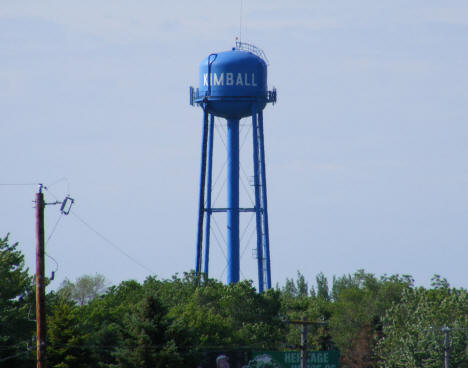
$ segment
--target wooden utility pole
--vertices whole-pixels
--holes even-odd
[[[307,322],[305,317],[304,316],[303,321],[303,322],[301,326],[301,357],[300,355],[301,360],[300,364],[300,368],[307,368],[307,363],[308,353],[307,349],[308,339],[307,340],[308,326],[306,322]]]
[[[46,368],[46,331],[45,308],[45,279],[44,275],[45,271],[44,260],[44,211],[45,205],[42,190],[42,184],[39,184],[38,194],[36,192],[36,274],[36,337],[37,359],[37,368]]]
[[[300,368],[307,368],[308,350],[307,351],[308,337],[308,325],[323,326],[328,325],[328,322],[316,321],[310,321],[306,320],[306,317],[303,317],[303,320],[286,320],[285,322],[290,324],[301,325],[301,343],[300,347],[301,351],[300,360]]]
[[[450,329],[448,326],[444,326],[441,330],[445,334],[444,341],[444,368],[449,368],[449,362],[450,350],[449,352],[450,346],[450,342],[449,337]]]

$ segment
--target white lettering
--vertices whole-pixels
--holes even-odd
[[[213,85],[218,85],[219,87],[219,85],[223,86],[224,84],[224,73],[220,73],[222,74],[220,76],[218,80],[218,76],[215,72],[214,77],[214,81]]]
[[[251,85],[248,80],[248,75],[246,72],[244,75],[244,82],[245,86],[249,86]]]
[[[236,86],[239,85],[243,85],[243,82],[241,73],[237,73]]]
[[[210,73],[210,76],[208,78],[208,73],[203,73],[203,85],[206,86],[210,85],[213,86],[234,86],[234,80],[235,78],[235,86],[251,86],[256,87],[258,86],[256,80],[255,73],[251,73],[250,79],[248,73],[231,73],[219,73],[221,74],[214,73]]]
[[[300,358],[299,353],[293,352],[286,352],[285,355],[285,363],[296,363],[300,362]]]
[[[232,86],[234,82],[233,81],[233,73],[226,73],[226,85],[231,86]]]
[[[257,85],[255,81],[255,73],[252,73],[252,86],[258,87],[257,86]]]

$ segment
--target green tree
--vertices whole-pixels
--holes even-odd
[[[317,290],[316,294],[317,298],[327,301],[331,300],[330,299],[328,281],[326,277],[323,273],[320,272],[316,277]]]
[[[287,278],[284,286],[281,290],[283,295],[284,296],[288,298],[294,298],[298,296],[298,292],[294,279],[291,279]]]
[[[388,311],[383,321],[383,329],[384,337],[379,343],[377,351],[381,361],[381,366],[390,368],[403,367],[414,368],[418,367],[431,368],[441,367],[443,363],[444,339],[442,329],[445,325],[450,328],[450,338],[451,342],[450,353],[451,366],[456,367],[466,366],[468,362],[467,350],[468,334],[468,292],[463,289],[451,289],[445,280],[436,275],[433,279],[433,289],[415,288],[405,288],[401,302],[393,305]]]
[[[81,307],[81,317],[83,318],[86,331],[89,336],[88,341],[93,362],[90,366],[99,368],[108,367],[113,367],[117,363],[114,353],[121,343],[121,331],[124,327],[123,323],[127,315],[133,311],[135,304],[139,303],[144,297],[144,290],[141,284],[133,280],[121,282],[118,286],[112,286],[107,289],[107,292],[100,297],[94,299],[87,304]]]
[[[63,281],[59,289],[58,294],[62,296],[70,299],[76,302],[80,305],[84,305],[88,303],[105,292],[107,288],[107,282],[104,276],[99,274],[93,276],[89,275],[84,275],[78,278],[75,283],[73,283],[67,279]]]
[[[171,307],[169,312],[175,323],[185,327],[185,334],[190,336],[197,349],[214,348],[238,348],[242,346],[254,346],[258,348],[273,348],[281,341],[283,324],[281,320],[280,311],[281,305],[280,292],[276,290],[269,290],[261,294],[257,293],[251,281],[243,281],[236,284],[226,285],[214,280],[206,280],[203,284],[196,288],[188,298]]]
[[[297,274],[297,280],[292,279],[287,282],[281,293],[281,312],[285,320],[297,320],[305,318],[309,320],[321,322],[327,322],[330,316],[331,310],[331,303],[328,294],[328,282],[325,276],[321,273],[316,277],[317,285],[317,292],[312,286],[309,297],[307,292],[308,284],[303,275],[299,271]],[[330,349],[333,345],[327,326],[309,326],[309,348],[317,350],[322,350]],[[286,327],[287,332],[283,342],[282,347],[293,348],[298,348],[300,341],[300,325],[291,324]]]
[[[411,285],[412,281],[408,276],[401,277],[396,275],[390,277],[382,276],[379,280],[372,274],[360,270],[351,276],[344,276],[335,280],[332,292],[334,301],[330,321],[330,331],[333,341],[341,352],[342,362],[345,366],[358,368],[375,367],[378,361],[374,353],[375,346],[382,336],[382,319],[387,309],[400,300],[403,289]]]
[[[134,309],[133,313],[127,315],[122,332],[122,346],[117,350],[116,355],[119,367],[126,368],[155,368],[183,367],[184,363],[183,359],[179,353],[175,341],[170,335],[169,329],[170,321],[167,317],[167,309],[164,307],[159,298],[155,293],[148,293],[143,299]]]
[[[308,295],[308,284],[305,279],[304,275],[298,271],[297,272],[297,279],[296,284],[297,292],[299,297],[307,297]]]
[[[35,317],[33,313],[29,319],[28,314],[32,309],[34,297],[33,286],[33,280],[24,264],[24,256],[18,249],[18,243],[9,244],[8,234],[5,238],[0,238],[0,348],[0,366],[7,368],[12,367],[24,367],[32,365],[31,355],[27,348],[32,348],[31,344],[34,333],[34,323],[30,320]]]
[[[90,363],[89,351],[87,345],[87,336],[84,330],[80,316],[80,308],[61,298],[58,303],[50,307],[47,325],[47,358],[48,366],[52,368],[74,368],[89,367]]]

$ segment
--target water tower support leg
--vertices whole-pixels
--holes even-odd
[[[263,254],[262,234],[260,193],[259,172],[259,155],[258,132],[257,113],[255,104],[252,110],[252,127],[253,149],[253,157],[254,179],[255,208],[256,222],[257,246],[257,255],[256,253],[258,272],[258,290],[261,294],[264,290]]]
[[[209,267],[210,235],[210,228],[211,216],[212,212],[211,210],[212,180],[212,166],[213,154],[214,116],[210,115],[209,127],[208,140],[207,175],[206,202],[206,213],[205,236],[204,263],[204,273],[206,277],[208,277]]]
[[[259,111],[258,115],[259,131],[259,143],[261,166],[261,173],[263,213],[263,223],[264,241],[264,245],[266,273],[266,284],[267,289],[271,289],[271,270],[270,259],[269,236],[268,216],[267,203],[267,191],[266,180],[265,157],[264,144],[263,121],[263,112]]]
[[[239,282],[240,269],[239,254],[239,119],[228,119],[227,122],[227,248],[228,265],[227,284]]]
[[[199,200],[199,209],[198,218],[197,237],[196,256],[195,271],[198,276],[201,272],[202,258],[202,252],[203,230],[204,208],[205,179],[206,175],[207,144],[208,128],[208,113],[206,109],[204,109],[203,120],[202,141],[201,170],[200,177]]]

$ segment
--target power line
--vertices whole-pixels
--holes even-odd
[[[154,274],[153,270],[149,269],[148,267],[144,265],[121,248],[97,230],[87,222],[74,211],[69,213],[71,214],[76,218],[91,231],[108,244],[118,251],[127,258],[137,265],[144,269],[151,274]],[[52,233],[47,240],[49,240],[55,230],[58,223],[62,216],[60,216],[56,224]],[[56,199],[58,198],[46,187],[47,191]]]
[[[0,186],[33,186],[38,185],[38,183],[0,183]]]
[[[15,355],[9,356],[5,358],[0,359],[0,362],[2,362],[12,359],[16,358],[23,355],[29,354],[29,351],[24,351],[26,352],[22,352]]]
[[[51,232],[46,241],[46,245],[47,245],[54,234],[56,230],[59,223],[63,216],[63,213],[61,213],[58,218]]]
[[[154,274],[154,272],[136,259],[123,250],[122,248],[117,245],[98,231],[82,218],[74,211],[70,213],[76,218],[91,231],[108,244],[118,251],[123,255],[136,264],[147,271],[152,274]]]
[[[47,185],[49,187],[51,187],[61,182],[65,181],[67,185],[67,192],[70,193],[70,185],[69,181],[67,177],[63,177]]]

